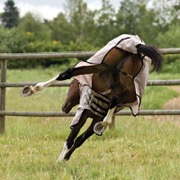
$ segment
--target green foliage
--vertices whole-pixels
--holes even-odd
[[[168,87],[147,87],[145,91],[145,93],[142,100],[142,105],[141,109],[161,109],[163,104],[165,104],[168,100],[173,98],[178,97],[179,94],[176,92],[172,90],[167,88]]]
[[[86,141],[81,147],[76,150],[68,162],[57,163],[56,161],[62,149],[64,143],[70,131],[69,126],[72,118],[26,118],[28,117],[18,118],[8,117],[6,124],[6,134],[0,138],[0,152],[1,156],[0,171],[1,179],[32,179],[36,180],[43,179],[49,180],[53,179],[56,180],[61,179],[68,180],[73,179],[100,180],[105,179],[109,180],[132,179],[160,179],[158,180],[170,179],[174,180],[179,179],[179,152],[179,132],[180,130],[178,121],[173,120],[173,117],[141,117],[133,118],[120,116],[116,120],[116,129],[113,131],[106,130],[102,137],[94,136]]]
[[[164,63],[165,62],[162,69],[162,72],[166,73],[170,72],[168,73],[174,73],[172,74],[176,73],[180,73],[180,56],[179,54],[177,55],[166,55],[164,59]]]
[[[116,24],[116,15],[115,10],[108,0],[102,0],[102,5],[101,9],[97,10],[96,15],[95,13],[95,18],[97,18],[96,31],[95,33],[96,37],[94,37],[95,41],[97,40],[99,42],[95,44],[101,46],[105,44],[111,39],[113,39],[117,30],[114,28]],[[119,33],[118,35],[120,35]]]
[[[37,18],[32,15],[34,14],[28,13],[21,19],[21,20],[17,29],[21,32],[25,32],[30,42],[35,41],[47,41],[51,39],[51,32],[49,28],[46,24],[47,23],[43,23]]]
[[[168,1],[162,0],[151,0],[151,8],[153,8],[155,12],[156,16],[156,19],[159,25],[163,27],[167,28],[167,25],[169,25],[175,20],[179,21],[179,11],[180,7],[179,0]]]
[[[52,33],[51,38],[52,40],[59,41],[64,44],[66,44],[70,41],[72,41],[72,34],[71,27],[66,18],[64,14],[63,13],[59,13],[57,17],[53,20],[51,22],[47,22],[47,26],[48,26]]]
[[[156,40],[159,47],[163,48],[167,48],[171,47],[173,48],[180,47],[180,40],[179,42],[180,36],[180,23],[179,21],[175,21],[172,25],[169,25],[169,29],[165,32],[161,33],[158,34],[157,40]],[[177,55],[168,55],[164,56],[164,65],[162,71],[163,72],[173,72],[180,73],[180,56],[179,54]]]
[[[97,50],[104,46],[108,41],[124,33],[129,34],[137,34],[148,44],[155,45],[159,47],[180,47],[179,41],[180,37],[179,20],[175,9],[177,8],[175,4],[172,7],[168,6],[164,9],[172,13],[171,21],[162,23],[159,19],[162,14],[169,16],[166,12],[158,11],[159,7],[162,3],[162,1],[154,2],[154,8],[152,7],[153,3],[152,3],[151,8],[147,8],[149,1],[145,0],[124,0],[120,1],[118,11],[115,10],[109,0],[102,0],[102,7],[97,10],[93,10],[89,9],[87,3],[83,0],[67,0],[65,4],[65,11],[59,13],[57,17],[50,21],[46,20],[44,22],[31,13],[28,13],[23,17],[18,20],[18,25],[10,29],[5,28],[0,24],[0,53],[16,53],[51,52],[76,51],[86,51]],[[61,61],[57,60],[47,61],[16,61],[8,63],[10,68],[30,68],[39,66],[48,67],[51,65],[59,64],[65,67],[71,62],[68,58]],[[174,71],[175,72],[179,72],[179,65],[175,66],[178,62],[179,56],[167,56],[165,59],[165,67],[162,72]],[[14,8],[17,10],[15,4],[13,4]],[[15,3],[9,0],[8,2]]]
[[[0,26],[0,53],[15,53],[26,52],[26,47],[27,41],[25,37],[25,35],[24,33],[20,33],[17,29],[18,28],[5,29],[4,27]]]
[[[168,30],[167,31],[163,33],[159,33],[157,37],[157,42],[159,46],[163,48],[174,47],[180,47],[180,40],[179,42],[180,36],[180,23],[179,21],[175,23],[170,25]]]

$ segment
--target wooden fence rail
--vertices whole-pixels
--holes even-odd
[[[0,53],[0,60],[27,60],[29,59],[34,60],[51,59],[70,58],[82,58],[89,57],[95,54],[95,52],[66,52],[62,53]],[[180,48],[163,48],[165,49],[160,49],[160,50],[164,55],[167,54],[180,54]]]
[[[82,58],[86,57],[87,58],[93,55],[94,55],[95,52],[67,52],[63,53],[0,53],[1,68],[0,79],[0,134],[3,134],[5,131],[5,117],[8,116],[23,116],[44,117],[53,117],[70,116],[74,116],[75,112],[67,114],[55,112],[10,112],[6,111],[6,88],[15,87],[22,87],[25,85],[33,85],[37,84],[35,82],[21,83],[8,83],[6,82],[6,78],[7,64],[8,60],[26,60],[30,59],[33,60],[52,59],[73,58]],[[180,115],[180,110],[142,110],[144,111],[140,111],[139,115]],[[169,85],[167,86],[176,85],[180,85],[180,81],[179,79],[177,80],[165,80],[157,81],[159,80],[148,81],[148,86],[162,86]],[[180,48],[168,48],[164,49],[160,49],[160,51],[164,54],[180,54]],[[54,85],[52,86],[69,86],[69,83],[65,82],[61,82]],[[116,114],[119,115],[131,115],[130,111],[123,111],[119,113]]]
[[[169,86],[180,85],[180,80],[149,80],[147,86]],[[7,83],[3,82],[5,83],[0,83],[0,87],[16,87],[14,88],[24,87],[26,85],[31,85],[33,86],[37,84],[39,82],[30,82],[24,83],[26,82],[18,83]],[[50,86],[51,87],[67,87],[71,84],[68,82],[59,82],[57,83],[56,83]]]
[[[60,112],[12,112],[4,111],[0,111],[0,115],[3,116],[15,116],[32,117],[67,117],[74,116],[75,114],[75,112],[72,112],[67,114]],[[141,110],[138,115],[138,116],[161,115],[180,115],[180,110]],[[128,116],[132,114],[131,111],[125,110],[115,114],[117,115],[115,116],[121,115]]]

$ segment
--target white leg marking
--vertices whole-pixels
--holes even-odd
[[[44,89],[44,88],[53,84],[57,82],[57,80],[56,80],[58,76],[55,77],[45,82],[42,82],[35,85],[34,88],[36,91],[40,91]]]
[[[69,150],[67,146],[67,142],[65,142],[61,153],[57,161],[63,161],[65,157],[65,156],[68,152]]]
[[[116,107],[115,107],[111,109],[109,109],[107,114],[103,120],[104,123],[108,125],[112,123],[112,117],[114,113]]]

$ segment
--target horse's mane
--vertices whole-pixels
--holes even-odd
[[[160,51],[156,47],[148,45],[138,44],[136,47],[138,52],[141,53],[145,54],[144,55],[149,57],[152,61],[153,68],[152,71],[159,71],[161,69],[163,61],[163,58]]]

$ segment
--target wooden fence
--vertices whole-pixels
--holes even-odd
[[[70,116],[74,116],[74,112],[67,114],[62,113],[58,112],[12,112],[6,111],[6,88],[9,87],[22,87],[25,85],[33,85],[37,84],[35,82],[21,83],[10,83],[6,82],[6,76],[7,66],[8,60],[25,60],[32,59],[30,60],[48,59],[52,59],[73,58],[80,58],[85,57],[87,58],[93,55],[96,52],[69,52],[67,53],[14,53],[10,54],[4,53],[0,53],[1,68],[0,87],[0,132],[2,135],[5,131],[5,117],[8,116],[21,116],[42,117],[55,117]],[[138,114],[143,116],[148,115],[180,115],[180,110],[143,110]],[[180,85],[180,79],[176,80],[165,80],[157,81],[159,80],[148,81],[148,86],[165,86]],[[161,49],[162,54],[180,54],[180,48],[169,48],[165,49]],[[61,82],[54,85],[52,86],[60,86],[60,87],[69,85],[70,84],[65,82]],[[122,112],[115,114],[118,115],[131,115],[130,111],[120,111]]]

